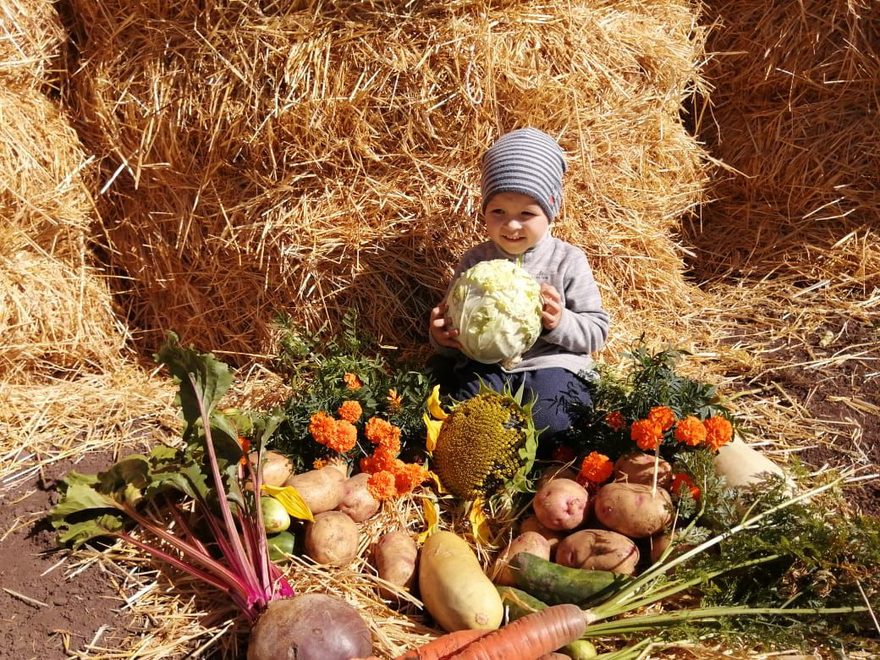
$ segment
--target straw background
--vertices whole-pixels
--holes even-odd
[[[232,399],[245,403],[281,386],[259,363],[274,350],[272,320],[281,311],[312,331],[356,307],[365,331],[407,351],[424,355],[427,311],[439,300],[459,254],[483,238],[478,215],[478,156],[500,133],[531,124],[556,135],[570,156],[564,208],[554,231],[587,251],[613,321],[612,339],[600,357],[612,363],[643,332],[652,345],[678,344],[695,351],[687,368],[737,394],[739,410],[776,458],[825,444],[863,468],[878,460],[863,443],[875,415],[880,351],[880,177],[880,13],[872,0],[806,0],[796,3],[654,0],[530,2],[524,0],[219,2],[91,0],[0,0],[0,486],[20,484],[47,462],[174,437],[177,424],[170,385],[154,375],[148,357],[168,331],[245,369]],[[237,640],[201,616],[214,605],[194,585],[152,572],[145,557],[118,547],[113,553],[82,559],[133,567],[124,582],[136,625],[124,645],[145,657],[178,657],[205,646],[233,655]],[[332,575],[308,565],[295,567],[299,587],[337,590],[370,612],[378,651],[387,655],[426,636],[422,626],[379,602],[358,565]],[[856,380],[824,420],[803,405],[830,385]],[[365,539],[384,526],[419,521],[408,503],[376,520]],[[94,648],[82,657],[111,657],[119,648]]]

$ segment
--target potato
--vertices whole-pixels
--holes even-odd
[[[345,478],[339,470],[331,467],[327,467],[317,470],[313,470],[291,476],[284,484],[293,486],[302,497],[313,514],[321,513],[335,509],[343,499]]]
[[[372,551],[372,562],[376,569],[379,577],[405,591],[409,591],[416,574],[418,551],[417,545],[409,533],[401,530],[384,533],[374,545]],[[380,585],[379,590],[387,597],[396,599],[396,594],[391,590]]]
[[[620,457],[614,464],[614,480],[634,484],[644,484],[654,486],[655,456],[642,452],[634,452]],[[661,458],[657,463],[657,485],[667,490],[671,481],[672,469],[668,462]]]
[[[343,484],[344,491],[342,500],[336,508],[347,514],[356,522],[361,522],[373,516],[379,511],[381,504],[378,500],[374,498],[367,488],[367,483],[370,477],[369,473],[359,473],[346,480]]]
[[[536,492],[533,502],[534,513],[538,519],[545,527],[556,531],[573,529],[582,524],[587,514],[588,493],[585,488],[573,480],[564,478],[556,478],[547,482]]]
[[[610,571],[626,575],[634,575],[640,556],[639,551],[634,542],[627,537],[610,530],[587,529],[573,533],[561,541],[556,552],[556,563],[575,568]]]
[[[550,545],[551,559],[559,542],[566,534],[561,531],[550,530],[542,524],[534,514],[526,517],[520,524],[518,529],[519,535],[528,532],[536,532],[545,538]]]
[[[288,457],[277,452],[271,451],[264,451],[262,458],[262,483],[272,486],[282,486],[293,473],[293,467],[292,463]],[[249,457],[252,464],[256,467],[257,456],[257,452],[250,452]],[[252,491],[252,484],[248,483],[248,490]]]
[[[512,539],[504,550],[497,556],[492,572],[493,580],[497,585],[515,586],[516,582],[512,570],[508,564],[509,559],[521,552],[529,553],[540,557],[546,560],[550,560],[551,550],[550,542],[546,538],[536,531],[527,531]]]
[[[306,553],[319,564],[337,566],[347,564],[357,555],[359,536],[359,531],[356,523],[345,513],[338,511],[326,511],[315,516],[315,520],[309,523],[306,528],[305,543]]]
[[[653,488],[649,485],[614,482],[602,486],[595,495],[594,512],[598,520],[608,528],[631,538],[645,538],[662,530],[671,521],[672,503],[669,492],[659,488],[652,494]]]
[[[355,608],[340,598],[318,593],[308,593],[288,599],[272,600],[251,631],[248,645],[247,660],[274,660],[278,658],[296,658],[300,660],[348,660],[354,657],[368,656],[372,649],[371,633],[366,623]]]

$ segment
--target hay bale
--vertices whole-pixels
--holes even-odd
[[[167,328],[214,350],[248,355],[269,349],[272,314],[283,309],[308,329],[339,320],[347,307],[357,308],[366,330],[400,346],[424,346],[427,311],[439,299],[457,256],[483,237],[477,213],[478,155],[502,132],[530,123],[555,134],[571,155],[567,199],[558,233],[586,248],[605,288],[607,304],[623,329],[634,308],[640,327],[650,310],[664,319],[661,332],[680,333],[672,319],[698,295],[683,281],[681,251],[674,238],[680,218],[699,201],[706,176],[702,151],[680,124],[679,107],[698,80],[702,36],[693,4],[674,0],[614,4],[583,0],[556,7],[517,2],[323,3],[318,7],[283,4],[263,8],[247,3],[202,10],[188,1],[149,5],[116,1],[101,4],[72,1],[82,60],[67,94],[85,144],[102,159],[101,204],[111,269],[125,276],[127,319],[153,347]]]
[[[14,93],[0,86],[0,215],[0,378],[5,383],[26,381],[64,372],[111,370],[120,357],[126,334],[112,312],[110,291],[104,278],[90,264],[86,239],[94,216],[92,199],[82,173],[87,162],[75,133],[55,105],[38,91],[23,88]]]
[[[704,276],[721,275],[785,278],[797,289],[827,282],[844,296],[868,300],[880,285],[880,250],[877,246],[880,229],[880,131],[878,95],[880,88],[880,18],[875,3],[865,0],[807,0],[795,3],[758,3],[742,1],[708,3],[708,16],[722,24],[709,37],[707,49],[716,53],[703,74],[713,84],[711,120],[706,121],[702,131],[713,154],[733,168],[712,191],[720,199],[702,210],[702,226],[691,238],[702,250],[695,266]]]
[[[60,50],[66,35],[54,3],[50,0],[0,0],[0,80],[6,85],[36,89],[45,87],[54,82],[56,67],[54,63],[60,55]]]

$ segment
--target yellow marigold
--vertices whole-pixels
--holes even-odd
[[[333,441],[335,433],[335,420],[323,411],[319,411],[311,415],[308,430],[314,439],[321,444],[326,446]]]
[[[655,420],[648,419],[634,421],[630,429],[630,437],[636,443],[638,447],[644,451],[651,451],[657,449],[662,441],[663,435],[662,428]]]
[[[386,420],[372,416],[367,422],[365,426],[365,435],[370,442],[381,446],[391,451],[396,455],[400,449],[400,429]]]
[[[608,480],[611,476],[613,472],[613,463],[608,456],[597,452],[593,451],[583,459],[577,478],[577,481],[582,484],[589,482],[596,484],[601,484]]]
[[[357,421],[361,416],[363,411],[360,403],[354,400],[345,400],[339,407],[337,411],[337,416],[341,419],[353,423]]]
[[[711,416],[703,422],[707,432],[706,439],[706,445],[715,451],[728,443],[732,439],[733,433],[732,423],[723,416]]]
[[[667,406],[652,407],[648,414],[648,419],[655,421],[660,425],[662,431],[667,431],[675,424],[676,420],[674,412]]]
[[[388,405],[388,409],[393,412],[400,410],[403,402],[402,397],[397,391],[396,389],[392,388],[388,390],[386,398]]]
[[[401,496],[407,494],[429,479],[429,475],[428,470],[421,465],[414,463],[401,463],[395,473],[397,493]]]
[[[695,416],[688,416],[676,423],[674,434],[675,439],[684,444],[691,446],[697,446],[703,443],[707,437],[707,430],[703,422]]]
[[[389,471],[379,471],[371,475],[367,483],[367,490],[377,501],[383,501],[397,497],[397,490],[395,474]]]
[[[356,374],[347,372],[343,375],[343,380],[348,390],[355,390],[359,389],[363,386],[362,382]]]
[[[625,419],[621,413],[616,411],[605,414],[604,420],[605,424],[617,432],[626,428],[626,423]]]

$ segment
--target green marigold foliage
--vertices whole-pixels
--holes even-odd
[[[459,498],[466,499],[493,495],[505,487],[522,488],[533,463],[537,444],[537,436],[532,418],[532,403],[522,405],[522,390],[513,395],[508,392],[500,393],[484,388],[476,396],[456,404],[441,428],[433,455],[433,468],[448,491]]]

